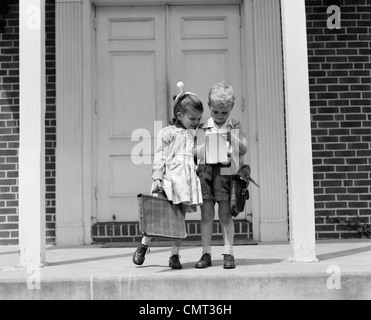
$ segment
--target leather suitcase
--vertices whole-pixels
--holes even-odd
[[[139,230],[142,235],[153,237],[160,237],[174,239],[185,239],[187,236],[185,220],[185,215],[183,212],[181,205],[175,205],[166,198],[158,196],[158,197],[151,195],[139,194],[137,197],[138,201],[139,219]]]

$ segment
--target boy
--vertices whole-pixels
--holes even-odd
[[[234,106],[235,95],[232,87],[224,81],[214,85],[210,90],[208,103],[212,117],[202,126],[203,130],[203,137],[199,140],[204,141],[208,133],[217,133],[229,143],[227,143],[229,164],[215,163],[213,164],[207,163],[207,158],[203,159],[204,146],[198,150],[198,154],[200,161],[199,172],[199,176],[201,183],[203,198],[203,204],[201,207],[201,230],[203,253],[201,258],[195,266],[197,268],[206,268],[211,266],[211,244],[213,225],[215,214],[214,206],[217,202],[220,208],[218,213],[224,241],[224,269],[234,269],[236,265],[233,252],[234,230],[234,224],[230,209],[230,191],[231,177],[236,174],[243,164],[243,157],[247,152],[247,143],[246,136],[240,126],[240,122],[229,117]]]

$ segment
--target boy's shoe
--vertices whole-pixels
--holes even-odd
[[[212,264],[211,259],[211,255],[208,253],[204,253],[201,258],[197,263],[195,266],[195,268],[201,268],[199,269],[210,267]]]
[[[169,262],[169,267],[171,267],[173,269],[182,269],[182,264],[180,262],[180,256],[178,255],[174,255],[170,257]]]
[[[145,260],[145,256],[147,252],[148,248],[148,246],[146,246],[141,243],[135,252],[133,256],[133,263],[137,265],[141,265],[143,264]]]
[[[236,268],[236,264],[233,256],[229,254],[225,254],[223,255],[224,257],[224,269],[232,269]]]

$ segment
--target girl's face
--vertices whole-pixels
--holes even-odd
[[[214,102],[209,102],[209,104],[211,115],[215,123],[219,126],[223,126],[228,119],[230,115],[233,108],[233,105],[226,105],[222,103]]]
[[[178,113],[178,118],[182,125],[183,125],[184,129],[197,129],[200,124],[200,122],[202,118],[202,112],[201,112],[197,110],[191,109],[184,113]]]

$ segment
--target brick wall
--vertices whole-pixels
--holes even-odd
[[[346,0],[342,1],[306,0],[307,15],[309,58],[313,149],[316,220],[317,238],[356,238],[362,235],[353,227],[347,224],[369,224],[371,217],[371,101],[371,0]],[[329,16],[326,11],[331,4],[339,5],[342,14],[341,29],[327,29],[327,20]]]
[[[0,245],[18,243],[18,162],[19,140],[19,37],[18,0],[9,0],[9,11],[5,18],[5,32],[0,34],[0,153]],[[46,11],[46,68],[47,83],[46,120],[46,222],[47,243],[55,241],[55,146],[56,142],[55,99],[55,42],[54,1],[47,0]]]

